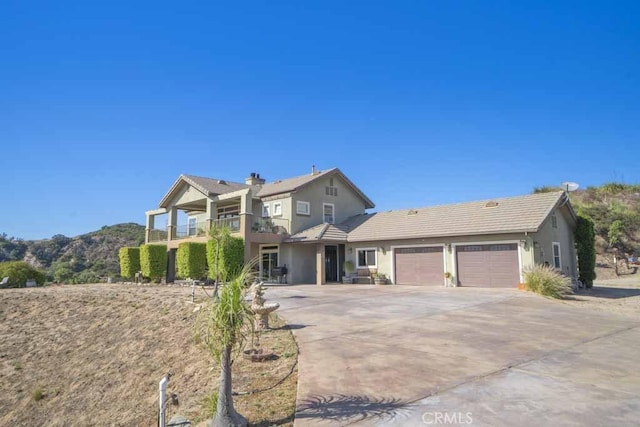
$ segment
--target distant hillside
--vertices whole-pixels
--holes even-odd
[[[138,246],[144,242],[144,226],[133,223],[125,223],[111,226],[104,226],[99,230],[75,237],[67,237],[63,235],[55,235],[51,239],[37,240],[24,240],[0,234],[0,261],[23,260],[46,271],[49,280],[68,283],[89,283],[99,281],[105,277],[119,275],[118,249],[123,246]]]
[[[596,234],[596,246],[599,267],[604,270],[597,271],[599,278],[612,275],[607,270],[613,271],[613,257],[615,253],[622,257],[627,257],[640,252],[640,185],[616,183],[607,183],[597,187],[588,187],[571,193],[571,201],[576,211],[591,218],[594,223]],[[558,191],[558,187],[538,187],[533,192]],[[624,274],[636,271],[627,271],[626,265],[621,265],[620,273]]]

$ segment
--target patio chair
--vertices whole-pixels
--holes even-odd
[[[1,286],[5,286],[7,285],[9,281],[9,277],[7,276],[8,277],[4,277],[0,283],[0,288]]]

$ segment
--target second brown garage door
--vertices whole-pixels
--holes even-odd
[[[412,247],[410,248],[397,248],[394,250],[395,264],[395,284],[418,285],[443,285],[444,281],[443,247]]]
[[[458,278],[460,286],[493,287],[516,287],[519,281],[520,276],[518,259],[517,244],[491,244],[487,245],[476,245],[458,246],[456,250]]]

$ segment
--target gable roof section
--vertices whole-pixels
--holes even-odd
[[[348,242],[437,237],[530,232],[536,232],[554,208],[569,203],[564,191],[495,199],[423,208],[384,212],[357,216],[346,221],[342,225],[351,230],[348,234]]]
[[[284,193],[294,192],[299,190],[322,177],[338,176],[360,197],[365,201],[365,205],[366,209],[375,207],[375,204],[350,180],[337,168],[333,168],[325,171],[319,171],[313,174],[309,174],[268,183],[262,185],[261,189],[257,192],[257,196],[261,198]]]
[[[325,223],[307,229],[293,235],[286,239],[285,242],[290,243],[298,243],[311,242],[328,241],[347,242],[348,230],[342,223],[338,225]]]
[[[213,196],[228,193],[247,188],[249,188],[249,186],[245,184],[209,178],[181,174],[160,202],[159,207],[166,207],[168,202],[177,190],[185,183],[201,192],[206,196]]]

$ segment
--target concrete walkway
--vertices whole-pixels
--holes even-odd
[[[562,426],[637,426],[640,417],[640,318],[592,311],[515,290],[394,286],[334,285],[320,287],[304,285],[272,287],[267,291],[267,299],[281,303],[280,313],[292,326],[300,347],[298,392],[295,426],[364,425],[416,426],[421,425],[529,426],[553,425]]]

